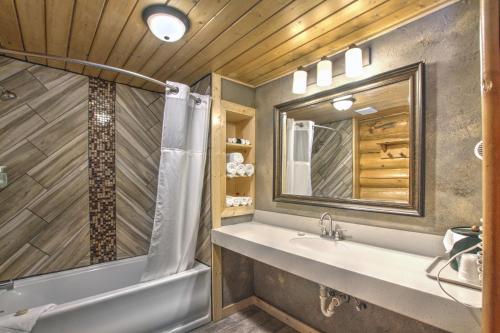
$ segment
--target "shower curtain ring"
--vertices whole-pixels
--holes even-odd
[[[169,92],[167,93],[175,94],[179,93],[179,88],[176,86],[168,86],[169,90]]]

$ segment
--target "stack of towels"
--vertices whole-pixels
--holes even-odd
[[[253,202],[253,199],[250,197],[246,197],[230,196],[226,196],[226,206],[229,207],[247,206],[251,206]]]
[[[245,139],[237,138],[227,138],[227,142],[229,143],[238,144],[250,145],[250,141]]]
[[[244,159],[242,153],[235,152],[233,153],[228,153],[226,156],[226,172],[229,177],[246,176],[252,176],[254,173],[254,164],[244,164]]]

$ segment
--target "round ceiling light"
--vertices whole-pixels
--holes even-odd
[[[345,111],[351,108],[355,101],[355,100],[352,95],[348,95],[333,99],[331,103],[336,110],[341,111]]]
[[[153,34],[160,40],[168,42],[175,42],[182,38],[188,30],[190,25],[189,20],[185,14],[178,10],[172,7],[163,5],[152,5],[145,8],[142,14],[144,20]]]

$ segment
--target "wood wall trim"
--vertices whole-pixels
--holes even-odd
[[[273,317],[294,329],[301,333],[322,333],[296,318],[282,311],[269,303],[254,295],[244,299],[236,303],[224,307],[223,311],[224,317],[228,316],[234,313],[242,310],[252,305],[257,307],[268,314]]]
[[[480,41],[482,96],[482,121],[484,158],[482,163],[483,177],[483,225],[484,229],[483,240],[484,261],[482,331],[486,333],[498,332],[500,328],[500,202],[500,67],[500,48],[499,15],[500,6],[498,0],[480,0]]]
[[[243,310],[255,304],[255,296],[251,296],[242,300],[224,307],[222,311],[222,313],[223,317],[227,317],[235,313]]]

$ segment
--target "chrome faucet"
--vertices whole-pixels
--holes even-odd
[[[9,280],[0,283],[0,290],[5,290],[9,291],[14,289],[14,282],[13,280]]]
[[[327,211],[320,216],[319,226],[320,224],[320,237],[324,238],[333,239],[339,241],[339,240],[343,240],[344,238],[342,233],[343,229],[338,228],[337,224],[332,218],[331,216]],[[329,229],[327,232],[327,227],[325,224],[325,219],[328,218],[329,225]]]
[[[333,220],[331,216],[328,212],[326,212],[321,214],[319,223],[320,225],[321,231],[320,236],[325,238],[327,237],[331,238],[333,234],[332,229],[333,231]],[[328,218],[329,226],[330,226],[329,231],[327,231],[327,227],[325,224],[325,218]]]

